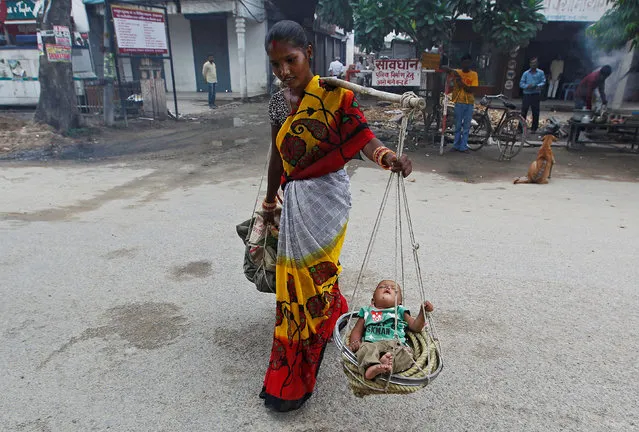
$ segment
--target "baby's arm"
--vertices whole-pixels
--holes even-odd
[[[427,312],[433,312],[434,308],[431,302],[426,301],[420,309],[418,317],[414,319],[406,312],[404,318],[408,324],[409,329],[414,332],[418,333],[422,331],[425,325],[425,320],[424,309]]]
[[[352,352],[356,352],[359,350],[362,338],[364,333],[365,327],[363,318],[359,318],[352,331],[350,337],[350,348]]]

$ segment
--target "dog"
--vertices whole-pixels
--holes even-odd
[[[553,135],[548,134],[544,136],[542,145],[538,152],[536,160],[531,163],[526,177],[520,177],[514,180],[514,184],[530,183],[547,184],[549,179],[551,178],[552,170],[555,161],[551,146],[553,142],[558,139]]]

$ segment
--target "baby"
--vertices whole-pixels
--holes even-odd
[[[359,312],[359,318],[350,336],[350,349],[356,354],[361,372],[368,381],[383,373],[393,373],[405,371],[413,365],[413,353],[410,347],[406,344],[405,327],[414,332],[421,332],[425,324],[425,318],[424,311],[429,312],[433,311],[433,305],[428,301],[424,303],[417,318],[412,318],[406,309],[402,305],[402,299],[400,287],[395,281],[383,280],[378,285],[373,295],[371,306],[361,308]],[[397,319],[397,339],[395,335],[395,307],[396,303],[398,312]]]

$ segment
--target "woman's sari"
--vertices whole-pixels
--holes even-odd
[[[268,405],[281,412],[299,408],[312,394],[324,350],[339,316],[348,311],[348,306],[339,289],[338,278],[341,269],[339,258],[345,236],[351,200],[348,176],[342,167],[375,136],[371,132],[352,92],[346,89],[327,87],[316,75],[307,86],[299,107],[295,113],[289,116],[281,128],[276,142],[282,158],[284,170],[283,178],[284,196],[280,225],[276,274],[276,321],[272,350],[261,396]]]

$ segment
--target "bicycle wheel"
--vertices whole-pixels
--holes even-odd
[[[492,127],[489,119],[486,115],[479,113],[474,113],[472,118],[474,123],[471,126],[468,141],[468,146],[471,150],[476,151],[482,148],[487,143],[492,131]]]
[[[509,160],[516,156],[520,152],[527,137],[527,127],[526,122],[520,114],[516,113],[510,113],[498,128],[494,136],[500,151],[500,155],[499,160]]]

